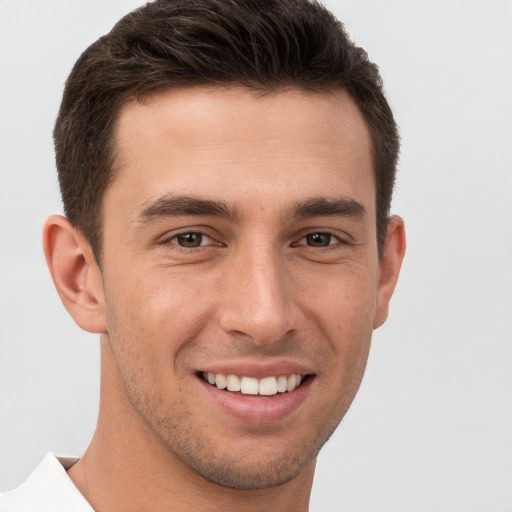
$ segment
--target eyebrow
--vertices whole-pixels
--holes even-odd
[[[367,215],[366,209],[362,203],[350,198],[341,197],[332,199],[321,197],[316,197],[300,202],[296,205],[293,212],[295,216],[303,218],[321,216],[333,216],[347,217],[357,219],[364,219]]]
[[[231,220],[238,220],[240,215],[236,207],[231,207],[222,201],[216,201],[198,198],[191,196],[182,196],[166,195],[154,201],[147,203],[141,212],[138,217],[139,222],[146,223],[159,218],[182,216],[209,216],[222,217]]]
[[[234,221],[240,221],[242,215],[236,206],[231,206],[222,201],[204,199],[192,196],[182,196],[166,195],[155,200],[147,202],[136,220],[144,224],[160,218],[183,216],[209,216],[225,218]],[[321,216],[344,217],[351,217],[355,219],[364,219],[368,213],[362,203],[350,198],[341,197],[335,198],[315,197],[293,204],[289,211],[290,217],[304,218]]]

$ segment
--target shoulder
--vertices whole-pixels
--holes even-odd
[[[0,495],[0,512],[93,512],[93,510],[74,485],[67,475],[66,468],[73,464],[76,459],[68,458],[59,459],[52,454],[48,454],[25,482],[13,490]]]

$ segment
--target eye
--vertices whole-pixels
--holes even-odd
[[[336,243],[339,242],[339,239],[330,233],[326,232],[314,232],[316,233],[311,233],[305,236],[299,240],[298,245],[307,245],[311,247],[327,247]]]
[[[170,242],[185,248],[196,248],[201,246],[208,245],[214,243],[213,239],[203,233],[199,232],[187,232],[185,233],[181,233],[172,237],[169,241]]]

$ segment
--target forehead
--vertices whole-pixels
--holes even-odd
[[[288,91],[259,95],[242,88],[211,89],[199,87],[157,93],[141,103],[134,99],[125,105],[119,115],[116,132],[118,153],[117,164],[119,172],[105,199],[114,197],[128,199],[133,207],[142,207],[144,202],[166,194],[211,196],[216,199],[220,194],[225,201],[239,201],[240,197],[255,198],[265,196],[275,204],[294,198],[304,200],[304,194],[317,197],[333,194],[339,196],[365,196],[356,199],[374,203],[374,187],[370,136],[362,115],[348,94],[341,90],[329,93],[311,93]]]

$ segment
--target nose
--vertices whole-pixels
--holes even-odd
[[[249,337],[256,345],[266,345],[274,343],[292,333],[297,326],[299,316],[297,306],[294,299],[293,284],[290,278],[286,263],[276,252],[272,247],[260,246],[238,251],[236,255],[227,262],[223,277],[222,296],[219,306],[220,325],[224,331],[235,335]]]

